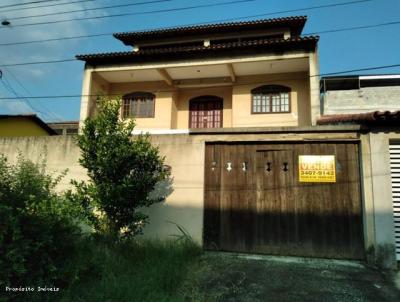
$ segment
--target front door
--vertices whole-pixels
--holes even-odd
[[[189,109],[190,113],[189,120],[189,128],[222,128],[222,116],[223,102],[222,98],[214,96],[201,96],[190,100]]]

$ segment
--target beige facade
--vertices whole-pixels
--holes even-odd
[[[95,101],[99,95],[107,95],[112,98],[129,94],[133,99],[128,100],[120,114],[125,118],[136,116],[136,129],[157,133],[156,130],[175,132],[192,128],[282,127],[305,126],[315,125],[320,112],[319,91],[319,71],[317,47],[318,36],[302,36],[302,32],[307,20],[305,16],[290,17],[175,28],[136,32],[115,33],[114,37],[130,47],[129,51],[122,52],[80,55],[76,57],[86,62],[84,74],[81,114],[81,121],[95,113]],[[258,89],[258,99],[253,98],[252,90],[266,85],[262,91]],[[204,96],[208,98],[198,99],[192,106],[191,99]],[[153,111],[153,99],[155,99],[155,106]]]
[[[392,197],[391,193],[390,173],[388,169],[389,149],[389,140],[400,140],[399,132],[375,133],[367,133],[360,131],[360,126],[320,126],[318,127],[261,128],[231,129],[222,130],[218,133],[207,133],[201,130],[191,134],[159,135],[151,136],[153,144],[159,147],[160,151],[166,158],[166,164],[170,165],[173,179],[173,191],[163,203],[157,204],[146,210],[150,215],[150,224],[146,226],[144,236],[151,238],[167,239],[180,232],[174,224],[178,224],[187,230],[194,240],[202,245],[203,239],[204,191],[205,151],[206,142],[272,142],[343,141],[349,141],[360,142],[360,153],[362,188],[361,192],[363,209],[364,241],[367,256],[370,261],[382,261],[381,265],[390,267],[395,263]],[[59,173],[68,168],[67,176],[60,182],[59,190],[70,188],[70,179],[81,180],[87,180],[86,172],[78,163],[80,153],[73,136],[55,136],[51,137],[0,138],[0,153],[8,157],[11,162],[16,161],[19,150],[24,156],[34,161],[39,161],[42,156],[46,154],[48,169]]]
[[[312,109],[319,104],[319,95],[311,92],[318,83],[318,78],[309,76],[311,69],[318,70],[313,64],[315,53],[296,52],[282,56],[265,56],[258,58],[242,58],[238,60],[223,60],[204,62],[183,62],[170,64],[131,66],[118,67],[120,66],[95,68],[87,66],[84,74],[82,107],[80,121],[95,113],[95,101],[97,96],[108,95],[112,98],[120,97],[133,92],[152,92],[155,96],[155,106],[154,117],[146,118],[136,118],[136,130],[148,130],[161,129],[168,130],[189,128],[189,103],[191,99],[201,96],[216,96],[223,99],[223,127],[257,127],[308,126],[313,124],[320,112]],[[252,97],[251,90],[262,85],[281,85],[290,88],[290,113],[270,113],[256,114],[252,113]],[[158,72],[160,68],[181,78],[170,85],[165,81],[159,79]],[[230,73],[227,66],[231,66],[235,75],[231,77],[224,77]],[[197,70],[205,75],[196,79]],[[218,76],[210,77],[215,72]]]
[[[310,109],[311,109],[310,103],[309,84],[307,73],[288,73],[281,74],[254,76],[250,76],[243,79],[241,84],[233,86],[232,99],[232,127],[260,127],[264,126],[275,127],[306,126],[311,125]],[[291,89],[290,96],[290,113],[252,114],[251,105],[251,90],[259,86],[261,83],[286,86]]]

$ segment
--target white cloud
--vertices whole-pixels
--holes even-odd
[[[8,42],[13,42],[39,40],[61,37],[83,35],[88,34],[88,29],[91,25],[90,22],[67,22],[44,25],[39,25],[13,28],[12,25],[60,20],[93,15],[104,15],[105,11],[87,11],[67,14],[17,20],[13,21],[13,18],[20,16],[35,15],[57,12],[61,12],[84,9],[90,7],[99,6],[97,5],[92,5],[96,2],[84,2],[58,6],[35,8],[21,11],[5,12],[0,12],[0,18],[9,20],[11,24],[10,28],[0,29],[1,41]],[[69,40],[65,43],[61,42],[39,43],[25,45],[5,46],[0,47],[0,64],[9,64],[25,62],[42,61],[64,58],[73,58],[74,53],[74,49],[78,43],[82,43],[82,40]],[[30,65],[26,67],[19,67],[17,68],[32,77],[42,77],[53,70],[59,67],[53,66]],[[12,1],[15,3],[27,2],[22,0]]]
[[[22,101],[18,100],[0,100],[0,114],[29,114],[34,113],[32,109],[29,105]]]
[[[65,63],[57,64],[41,64],[2,68],[1,64],[9,64],[40,61],[57,60],[65,58],[72,58],[87,41],[80,39],[71,39],[71,40],[8,46],[0,46],[0,69],[3,73],[3,80],[7,80],[19,96],[39,95],[55,95],[64,93],[68,94],[70,89],[77,89],[71,83],[71,75],[77,76],[73,79],[79,78],[80,74],[77,74],[77,67],[81,71],[81,65]],[[9,12],[4,12],[5,9],[0,9],[0,20],[9,20],[11,24],[10,28],[3,28],[0,24],[0,43],[11,43],[15,42],[39,40],[64,37],[86,35],[92,32],[96,32],[103,23],[103,18],[89,21],[78,21],[41,25],[17,27],[11,25],[42,22],[90,16],[106,15],[108,12],[99,10],[17,20],[12,19],[19,16],[34,15],[83,9],[91,7],[102,6],[101,1],[91,1],[86,2],[47,7],[34,8]],[[77,105],[71,110],[72,101],[60,99],[50,103],[40,99],[17,100],[0,100],[0,114],[27,114],[36,112],[41,118],[50,120],[71,119],[72,112],[76,112]],[[10,96],[14,98],[14,93],[0,84],[0,97]],[[14,4],[26,2],[26,0],[2,0],[0,5]],[[41,6],[45,3],[39,3],[31,6]],[[75,85],[80,85],[79,81],[74,81]],[[64,89],[64,92],[59,92],[59,88]],[[68,0],[62,1],[68,4]]]

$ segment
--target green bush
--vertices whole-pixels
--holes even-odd
[[[78,241],[80,237],[80,229],[78,225],[80,216],[79,207],[72,204],[71,200],[56,192],[55,187],[63,176],[61,175],[55,178],[45,172],[45,163],[36,164],[24,159],[20,156],[16,165],[10,165],[4,156],[0,156],[0,288],[4,291],[6,286],[10,287],[29,286],[41,286],[65,288],[75,277],[77,273],[70,263],[76,254]]]
[[[172,192],[170,174],[164,167],[164,159],[160,154],[158,148],[152,145],[148,136],[142,135],[133,138],[131,134],[135,126],[134,121],[123,121],[119,119],[121,104],[121,100],[111,100],[104,98],[98,101],[97,115],[86,119],[81,133],[77,138],[77,143],[81,150],[80,164],[87,170],[90,181],[86,182],[73,181],[76,191],[69,196],[89,208],[96,208],[102,215],[88,217],[95,229],[103,233],[107,233],[117,239],[121,234],[125,237],[132,237],[140,233],[148,218],[140,209],[162,201]]]

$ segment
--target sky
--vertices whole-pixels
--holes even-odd
[[[71,61],[47,64],[39,64],[15,66],[3,66],[22,63],[72,59],[78,54],[97,53],[115,51],[131,50],[110,35],[115,32],[136,31],[210,22],[249,20],[304,15],[309,17],[302,35],[320,33],[319,50],[320,73],[324,74],[365,68],[400,64],[400,4],[399,0],[240,0],[58,0],[0,0],[0,21],[8,20],[11,24],[8,26],[0,25],[0,114],[24,114],[35,113],[46,122],[79,120],[80,99],[84,61]],[[2,44],[67,37],[83,36],[94,34],[110,34],[96,37],[13,45]],[[390,68],[355,72],[351,74],[400,74],[400,66]],[[324,32],[337,29],[367,26],[391,22],[399,22],[394,24],[369,28],[334,32]],[[317,8],[316,7],[351,2],[356,3]],[[57,22],[61,20],[91,18],[92,19]],[[50,97],[71,95],[76,97],[66,98]],[[18,5],[27,2],[37,2],[27,5]],[[18,96],[20,99],[5,99]],[[217,6],[207,6],[221,3],[225,3]],[[117,5],[121,7],[104,8]],[[130,14],[123,16],[112,15]],[[33,15],[47,15],[38,17]],[[102,8],[97,10],[87,9]]]

